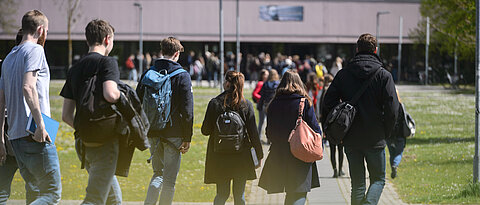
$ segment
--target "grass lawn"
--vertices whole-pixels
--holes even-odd
[[[448,93],[431,91],[433,92],[400,92],[401,98],[407,110],[415,120],[417,125],[416,136],[408,139],[402,162],[399,167],[399,177],[393,180],[399,194],[406,203],[463,203],[476,204],[480,203],[479,193],[475,196],[461,196],[461,191],[468,190],[473,178],[473,159],[475,147],[474,143],[475,109],[474,96],[468,92]],[[391,168],[387,168],[388,176]]]
[[[215,185],[207,185],[203,183],[205,156],[208,137],[202,135],[200,129],[209,100],[219,94],[219,89],[198,88],[194,88],[194,135],[192,139],[191,149],[188,153],[182,156],[182,161],[180,170],[177,181],[175,197],[174,201],[191,202],[206,202],[213,201],[215,194]],[[74,148],[74,144],[73,129],[62,122],[60,128],[56,143],[60,161],[62,178],[62,199],[67,200],[80,200],[84,198],[88,176],[85,170],[80,169],[80,162],[77,157]],[[124,201],[143,201],[145,198],[148,184],[153,173],[151,166],[146,161],[150,155],[148,151],[141,152],[136,149],[130,170],[130,174],[128,178],[122,177],[118,177],[122,191]],[[61,114],[63,98],[58,96],[64,83],[56,81],[52,81],[50,90],[52,117],[58,121],[61,121]],[[25,199],[25,194],[24,183],[18,171],[12,185],[12,194],[11,199]],[[251,90],[245,90],[245,97],[251,96]]]

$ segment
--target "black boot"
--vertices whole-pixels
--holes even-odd
[[[333,178],[338,178],[338,173],[337,169],[334,169],[334,173]]]
[[[338,176],[342,177],[343,176],[346,174],[340,169],[338,173]]]
[[[397,167],[392,166],[391,169],[392,170],[391,174],[391,178],[393,179],[397,177]]]

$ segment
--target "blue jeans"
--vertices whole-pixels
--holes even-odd
[[[23,178],[26,183],[27,195],[27,201],[31,201],[30,205],[43,204],[56,204],[60,201],[62,188],[61,183],[60,169],[58,157],[55,145],[50,143],[42,143],[31,141],[31,139],[23,138],[11,140],[11,142],[16,158],[18,167]],[[36,191],[32,191],[32,189],[36,189]]]
[[[11,183],[16,172],[18,168],[17,163],[15,157],[7,155],[7,158],[4,164],[0,166],[0,205],[5,205],[10,195],[11,187]]]
[[[305,192],[287,192],[286,195],[284,203],[284,205],[304,205],[306,202],[306,197],[307,193]]]
[[[10,195],[11,188],[11,184],[15,174],[18,169],[18,167],[17,162],[15,157],[8,155],[6,161],[4,165],[0,166],[0,205],[5,205]],[[37,186],[32,182],[28,182],[30,183],[25,183],[26,195],[26,204],[29,204],[33,202],[39,193]]]
[[[406,138],[402,137],[397,137],[399,138],[391,138],[387,139],[387,143],[390,156],[390,165],[393,167],[398,167],[401,161],[403,153],[406,143]]]
[[[263,125],[266,118],[266,114],[264,110],[260,111],[259,109],[259,114],[258,129],[259,137],[261,140]]]
[[[232,180],[227,180],[229,181],[219,182],[216,184],[217,188],[216,192],[217,192],[216,196],[214,200],[214,205],[224,205],[228,198],[229,198],[230,192],[230,188],[231,182]],[[234,204],[237,205],[245,205],[245,191],[246,179],[233,179],[233,189]]]
[[[120,187],[115,174],[119,151],[119,144],[118,140],[113,140],[112,142],[108,142],[98,147],[85,147],[85,167],[89,175],[88,184],[86,190],[86,195],[82,204],[96,204],[94,205],[103,204],[122,204],[122,195]],[[80,141],[76,139],[76,145],[77,153],[81,159]]]
[[[134,68],[135,69],[131,69],[129,72],[128,80],[138,81],[138,76],[137,78],[138,74],[137,76],[137,70]]]
[[[160,194],[159,205],[171,205],[174,197],[176,179],[180,168],[181,154],[178,148],[182,145],[182,138],[177,137],[173,138],[166,138],[163,140],[169,140],[171,143],[162,142],[159,137],[154,138],[148,138],[151,145],[150,151],[152,156],[152,166],[154,174],[151,179],[144,204],[147,205],[152,205],[156,204]],[[173,144],[176,148],[174,149]]]
[[[382,193],[385,183],[386,166],[385,155],[385,148],[378,149],[374,149],[358,150],[351,147],[345,147],[345,151],[349,164],[349,169],[350,173],[352,190],[351,191],[351,205],[378,204],[379,199]],[[366,189],[365,174],[365,169],[364,162],[366,161],[370,179],[370,185],[368,189],[367,193],[365,193]]]

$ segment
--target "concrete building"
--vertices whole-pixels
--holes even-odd
[[[399,17],[403,15],[404,58],[401,63],[407,67],[415,65],[417,55],[411,55],[413,41],[409,36],[409,31],[414,30],[421,19],[419,11],[420,0],[299,0],[295,1],[279,0],[240,0],[240,37],[242,53],[257,54],[261,52],[275,53],[280,52],[290,55],[299,54],[302,58],[306,53],[328,61],[338,56],[348,60],[354,53],[354,44],[361,33],[376,33],[376,14],[380,11],[387,11],[391,13],[380,16],[380,38],[382,57],[388,60],[397,55],[397,47],[399,32]],[[120,67],[128,55],[138,50],[139,30],[139,10],[133,3],[140,3],[143,8],[144,52],[158,52],[159,48],[158,42],[168,36],[174,36],[184,42],[185,50],[202,53],[206,50],[218,52],[219,30],[219,0],[82,0],[74,14],[75,21],[71,29],[74,42],[73,56],[81,56],[87,52],[83,29],[89,21],[96,18],[105,19],[115,27],[115,47],[112,54],[118,57]],[[21,22],[21,17],[27,10],[38,9],[45,13],[49,19],[49,27],[48,40],[46,45],[47,57],[52,68],[65,67],[67,63],[67,9],[68,1],[44,0],[18,0],[18,10],[13,16],[19,29]],[[260,18],[261,7],[272,6],[294,6],[301,7],[301,21],[265,21]],[[224,0],[225,51],[235,51],[235,10],[236,0]],[[0,29],[0,58],[4,58],[13,45],[14,34]]]

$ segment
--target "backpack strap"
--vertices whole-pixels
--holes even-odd
[[[373,80],[375,76],[379,73],[382,68],[379,68],[370,76],[368,80],[364,81],[361,88],[360,89],[354,96],[351,101],[350,101],[352,105],[355,105],[358,100],[363,94],[366,90],[368,86]]]
[[[182,68],[180,68],[178,69],[173,72],[169,74],[170,78],[171,78],[183,72],[185,72],[187,71]]]

